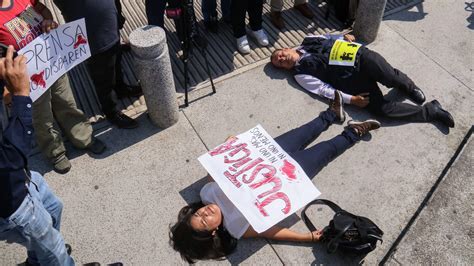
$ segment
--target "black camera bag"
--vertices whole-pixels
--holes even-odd
[[[316,228],[306,215],[307,208],[313,205],[328,205],[335,213],[335,214],[329,225],[324,228],[321,240],[327,244],[327,249],[328,253],[333,253],[338,249],[343,252],[358,254],[366,254],[372,251],[376,248],[377,240],[382,242],[383,231],[372,221],[368,218],[352,214],[342,209],[336,204],[328,200],[321,199],[317,199],[306,205],[302,212],[302,218],[307,227],[311,231],[315,231]]]

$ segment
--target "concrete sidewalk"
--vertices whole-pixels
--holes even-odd
[[[99,158],[92,158],[85,154],[71,153],[73,169],[65,176],[58,175],[47,168],[39,155],[33,157],[32,168],[44,173],[50,185],[64,203],[62,230],[65,240],[72,245],[74,258],[78,264],[94,261],[105,263],[121,261],[128,265],[171,265],[184,263],[168,244],[168,228],[175,220],[179,209],[185,204],[197,200],[206,173],[195,158],[225,140],[228,135],[242,132],[259,123],[273,136],[277,136],[312,119],[327,107],[327,102],[302,91],[288,74],[265,65],[217,84],[217,94],[200,99],[181,111],[179,124],[162,131],[153,127],[144,115],[139,119],[141,126],[135,130],[119,130],[115,128],[102,128],[98,136],[108,144],[109,150]],[[370,265],[378,263],[383,259],[423,201],[473,124],[474,85],[472,81],[473,60],[464,53],[472,53],[473,33],[467,26],[466,18],[471,14],[464,11],[464,3],[452,0],[424,2],[422,12],[416,7],[390,16],[382,24],[377,41],[368,46],[384,55],[391,64],[409,75],[426,94],[427,100],[438,99],[444,107],[452,113],[456,121],[456,127],[450,131],[438,124],[409,124],[381,119],[383,127],[373,133],[370,140],[360,142],[332,162],[312,180],[322,192],[322,197],[333,200],[349,211],[369,217],[385,231],[384,243],[365,258],[345,257],[340,254],[328,255],[321,244],[270,243],[265,240],[244,240],[239,242],[237,251],[222,262],[203,262],[209,264],[295,264],[356,264],[362,259]],[[467,181],[472,182],[472,140],[467,146],[451,174],[456,175],[455,183],[445,182],[439,188],[451,192],[442,194],[436,189],[433,200],[455,201],[458,215],[451,213],[459,222],[465,220],[468,234],[461,240],[471,244],[448,251],[450,255],[436,260],[415,260],[422,252],[426,259],[440,250],[437,245],[448,247],[444,241],[419,240],[417,247],[424,251],[410,252],[418,235],[422,235],[419,222],[409,230],[389,264],[435,263],[444,264],[463,263],[472,264],[472,224],[466,222],[472,218],[472,188]],[[20,246],[0,244],[0,265],[10,265],[24,261],[26,254]],[[436,219],[441,213],[436,213],[437,205],[433,204],[419,216],[425,227],[440,228],[453,226],[450,219]],[[326,225],[330,212],[315,208],[312,214],[317,225]],[[304,225],[296,214],[283,222],[296,230],[307,232]],[[332,125],[316,142],[328,139],[340,133],[344,126]],[[346,109],[350,117],[361,120],[372,116],[366,112],[350,107]],[[190,94],[194,100],[208,92],[204,89]],[[453,180],[448,173],[446,180]],[[393,98],[400,95],[390,93]]]

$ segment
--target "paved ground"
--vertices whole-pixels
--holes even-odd
[[[370,47],[384,55],[388,61],[408,74],[426,93],[428,101],[436,97],[456,118],[456,128],[449,130],[437,124],[407,124],[395,121],[381,120],[384,126],[372,134],[371,139],[359,143],[331,163],[313,181],[322,192],[322,197],[334,200],[348,210],[370,217],[385,231],[384,243],[365,258],[344,257],[340,254],[327,255],[322,245],[297,245],[289,243],[269,243],[264,240],[245,240],[240,242],[237,251],[224,261],[215,264],[341,264],[354,264],[364,259],[368,265],[379,263],[386,257],[389,264],[473,263],[472,250],[472,140],[468,143],[446,176],[442,173],[473,124],[474,85],[472,79],[473,60],[464,53],[472,53],[473,34],[466,19],[472,14],[464,10],[464,3],[452,0],[424,2],[422,13],[415,7],[388,17],[382,24],[378,39]],[[238,134],[260,122],[271,135],[276,136],[311,119],[327,107],[327,102],[302,92],[288,74],[264,65],[217,84],[218,94],[200,99],[181,111],[180,123],[164,131],[153,128],[144,115],[140,118],[141,128],[129,131],[105,127],[100,130],[98,137],[108,143],[109,149],[101,158],[92,158],[86,154],[71,152],[73,168],[66,176],[57,175],[46,166],[39,155],[34,157],[32,168],[43,172],[54,191],[62,198],[65,205],[62,227],[63,236],[74,248],[73,254],[78,263],[97,261],[102,263],[122,261],[128,265],[182,264],[183,260],[168,246],[168,226],[175,221],[177,210],[186,203],[197,199],[205,172],[196,159],[201,154],[220,143],[230,134]],[[0,244],[0,265],[10,265],[24,261],[25,253],[20,246]],[[445,177],[431,199],[411,228],[404,230],[440,176]],[[303,224],[296,215],[284,222],[295,230],[306,231]],[[348,115],[357,120],[371,117],[368,113],[347,107]],[[333,125],[318,140],[325,140],[341,132],[342,125]],[[323,224],[323,218],[330,215],[323,210],[314,209],[313,216],[318,224]],[[398,245],[396,251],[387,255],[403,231],[408,231]],[[191,94],[193,99],[208,92],[204,89]],[[392,97],[398,97],[398,93],[390,93]]]

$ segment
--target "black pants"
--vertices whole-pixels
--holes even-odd
[[[103,111],[106,116],[109,116],[117,112],[116,104],[112,96],[112,90],[116,91],[122,89],[124,85],[121,66],[121,54],[120,43],[116,43],[113,47],[105,51],[95,55],[88,59],[87,64],[91,77],[95,86],[97,95]]]
[[[263,0],[233,0],[231,3],[231,18],[234,36],[236,38],[240,38],[246,34],[245,24],[245,20],[246,14],[248,11],[250,28],[254,31],[262,30],[262,20],[263,4]]]
[[[406,103],[386,100],[377,83],[378,82],[389,88],[396,88],[408,93],[412,92],[417,87],[413,81],[405,74],[399,70],[394,68],[379,54],[366,48],[361,54],[359,71],[354,73],[356,82],[355,88],[347,92],[355,95],[365,93],[369,93],[370,101],[367,107],[370,111],[379,115],[403,119],[412,122],[425,122],[434,120],[434,111],[431,103],[427,103],[422,106]]]

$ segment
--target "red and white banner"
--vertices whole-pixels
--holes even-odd
[[[48,34],[44,33],[17,52],[23,55],[27,58],[27,69],[30,76],[30,96],[32,101],[36,101],[56,80],[77,65],[91,56],[90,48],[88,41],[86,28],[84,19],[80,19],[69,23],[61,25],[56,29],[52,30]]]
[[[288,155],[261,126],[257,126],[235,137],[231,137],[224,143],[198,158],[200,162],[217,183],[224,193],[246,218],[257,233],[263,232],[301,208],[321,194],[295,160]]]

